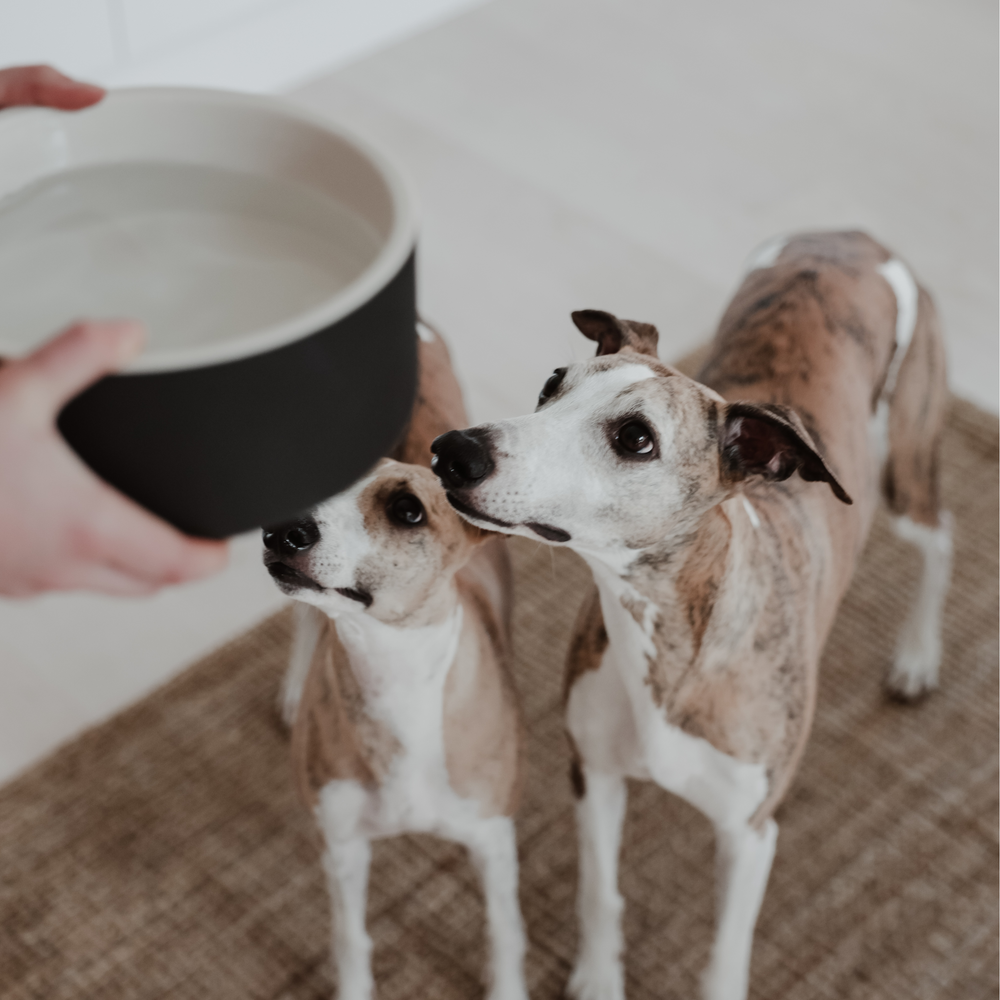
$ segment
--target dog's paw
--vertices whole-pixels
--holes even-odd
[[[606,959],[602,960],[585,959],[578,961],[566,987],[566,996],[576,1000],[625,1000],[624,979],[622,966],[619,960]]]
[[[940,649],[921,647],[914,644],[902,644],[897,651],[893,665],[885,681],[885,689],[888,696],[895,700],[911,703],[921,700],[938,686],[938,673],[941,656]]]

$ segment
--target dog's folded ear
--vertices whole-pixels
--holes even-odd
[[[784,481],[797,471],[804,480],[828,482],[836,497],[847,505],[853,502],[818,452],[815,444],[796,413],[789,406],[735,402],[727,406],[721,440],[722,461],[725,474],[737,481],[757,474],[769,480]]]
[[[598,343],[597,356],[613,354],[623,350],[629,350],[657,358],[658,332],[654,325],[628,320],[622,320],[611,314],[600,310],[583,310],[572,312],[571,318],[579,330],[588,338]]]

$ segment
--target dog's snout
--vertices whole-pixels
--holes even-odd
[[[318,525],[312,517],[304,517],[288,523],[263,529],[263,541],[265,548],[277,554],[288,557],[304,553],[310,549],[319,541],[320,533]]]
[[[451,431],[435,439],[431,447],[433,455],[432,468],[446,488],[458,489],[474,485],[487,477],[495,469],[491,453],[490,433],[487,429],[474,429],[469,430]]]

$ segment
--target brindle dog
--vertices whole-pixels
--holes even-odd
[[[818,659],[868,533],[881,491],[903,536],[917,543],[924,556],[924,577],[912,615],[904,625],[888,685],[900,697],[914,698],[935,685],[940,654],[940,615],[949,572],[950,530],[939,509],[938,451],[946,398],[944,355],[932,299],[886,249],[862,233],[804,234],[763,247],[722,319],[709,359],[696,381],[657,361],[655,328],[592,310],[572,314],[577,327],[599,345],[596,359],[556,370],[544,385],[535,414],[442,436],[435,443],[435,467],[453,504],[471,523],[573,547],[589,562],[597,585],[581,611],[567,661],[567,724],[573,748],[581,861],[578,906],[582,940],[568,990],[580,1000],[613,1000],[624,997],[617,860],[627,776],[654,781],[701,809],[716,825],[719,881],[716,940],[702,987],[709,1000],[740,1000],[747,992],[753,930],[774,853],[777,829],[773,816],[802,755],[815,707]]]

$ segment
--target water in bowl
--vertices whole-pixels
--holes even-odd
[[[329,196],[302,184],[215,168],[178,164],[132,163],[85,168],[52,175],[0,200],[0,353],[22,353],[78,317],[131,317],[145,322],[150,334],[148,349],[192,347],[266,329],[320,305],[360,275],[379,251],[380,235],[366,221]]]

